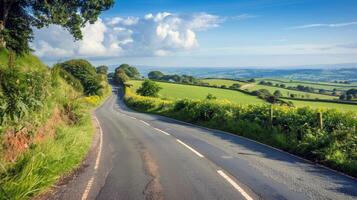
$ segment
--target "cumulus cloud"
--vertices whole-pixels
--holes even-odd
[[[200,13],[188,15],[183,15],[166,12],[161,12],[155,14],[149,13],[142,17],[116,17],[105,19],[99,19],[95,24],[88,24],[82,29],[83,35],[83,40],[78,41],[74,41],[72,36],[65,30],[58,26],[53,25],[46,28],[35,31],[35,40],[32,44],[36,54],[46,59],[58,59],[58,57],[74,57],[78,56],[85,57],[107,57],[130,56],[142,55],[149,56],[165,56],[180,51],[190,50],[198,47],[199,43],[197,37],[197,32],[217,27],[223,21],[217,16],[205,13]]]

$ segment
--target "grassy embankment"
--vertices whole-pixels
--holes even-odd
[[[27,112],[18,119],[13,119],[0,123],[0,140],[1,144],[0,153],[1,157],[0,162],[0,199],[28,199],[39,194],[50,190],[51,186],[63,176],[70,174],[74,169],[80,166],[82,160],[89,150],[95,129],[92,123],[91,114],[91,110],[100,104],[106,97],[109,93],[110,89],[106,83],[102,83],[107,87],[103,91],[103,96],[84,96],[82,92],[77,91],[56,72],[45,66],[36,56],[27,55],[23,57],[17,57],[15,63],[15,67],[18,71],[22,75],[30,71],[46,79],[47,84],[42,88],[46,96],[37,108],[33,109],[28,109]],[[8,70],[8,53],[4,50],[0,50],[0,70]],[[3,95],[0,86],[0,97]]]
[[[160,97],[165,99],[172,100],[187,98],[192,99],[201,100],[205,99],[208,94],[212,94],[221,100],[227,100],[235,103],[244,104],[267,104],[266,102],[258,98],[258,97],[245,94],[238,91],[220,89],[218,88],[213,88],[197,86],[176,84],[160,82],[156,82],[163,88],[159,93]],[[306,106],[317,109],[319,108],[326,109],[336,109],[342,111],[350,111],[357,110],[357,105],[341,104],[337,103],[323,102],[314,102],[310,101],[290,100],[290,99],[286,101],[292,101],[296,107],[306,107]],[[205,79],[215,83],[215,84],[222,83],[235,83],[235,81],[218,79]],[[139,88],[142,82],[143,81],[130,81],[129,84],[133,85],[131,89],[135,90]]]
[[[341,112],[329,109],[327,110],[305,108],[294,108],[283,106],[276,106],[272,107],[266,104],[254,104],[248,105],[247,102],[240,104],[220,100],[202,100],[208,91],[202,92],[206,88],[202,87],[164,83],[157,83],[163,88],[160,92],[162,98],[169,94],[175,94],[177,98],[164,99],[148,97],[143,97],[136,94],[134,90],[140,82],[134,81],[129,82],[134,85],[134,89],[126,87],[126,92],[125,100],[128,106],[139,111],[159,114],[196,124],[226,131],[252,139],[284,150],[323,164],[356,177],[357,171],[357,133],[355,128],[357,125],[357,112]],[[197,97],[197,93],[205,93],[200,95],[201,100],[193,99],[178,99],[186,97],[186,98]],[[213,93],[217,90],[208,90],[214,95],[219,96],[219,94]],[[176,93],[176,88],[179,88],[179,97]],[[224,92],[229,90],[216,89]]]

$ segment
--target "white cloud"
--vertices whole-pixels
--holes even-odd
[[[352,22],[339,23],[325,24],[320,23],[314,24],[309,24],[298,26],[287,28],[290,29],[301,29],[316,28],[320,27],[333,28],[343,27],[348,26],[357,25],[357,21],[354,21]]]
[[[72,36],[65,30],[58,26],[52,25],[47,28],[35,31],[35,40],[32,44],[36,54],[45,59],[59,59],[59,57],[76,57],[78,56],[91,58],[94,57],[107,57],[130,56],[140,55],[153,56],[164,56],[172,54],[179,51],[189,50],[198,47],[197,32],[206,30],[210,28],[218,27],[221,20],[218,16],[202,13],[190,15],[182,15],[165,12],[155,14],[149,13],[142,18],[134,17],[115,17],[103,20],[99,19],[95,24],[88,24],[82,29],[83,35],[83,40],[78,41],[74,41]]]

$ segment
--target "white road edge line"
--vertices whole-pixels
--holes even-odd
[[[148,126],[150,126],[150,124],[142,120],[138,120]]]
[[[253,198],[248,195],[238,184],[227,175],[221,170],[217,170],[218,175],[219,174],[231,184],[235,189],[239,191],[246,200],[253,200]]]
[[[170,136],[170,134],[164,131],[157,128],[153,128],[156,130],[168,136]]]
[[[204,156],[191,147],[180,140],[178,139],[176,139],[177,141],[178,142],[193,152],[198,156],[202,158],[204,158]]]
[[[95,177],[95,175],[97,172],[100,162],[101,155],[102,149],[103,134],[101,126],[99,121],[95,116],[95,119],[99,127],[100,134],[100,138],[99,149],[97,154],[95,163],[94,168],[95,171],[93,172],[95,173],[91,178],[87,184],[87,185],[84,192],[83,192],[81,200],[87,200],[88,198],[89,193],[93,184]]]

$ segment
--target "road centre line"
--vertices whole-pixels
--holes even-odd
[[[227,181],[237,190],[239,191],[246,200],[253,200],[253,198],[248,195],[238,184],[227,175],[221,170],[217,170],[218,175],[219,174]]]
[[[193,152],[198,156],[202,158],[204,158],[204,156],[194,149],[180,140],[178,139],[176,139],[177,141],[178,142]]]
[[[148,126],[150,126],[150,124],[142,120],[138,120]]]
[[[157,128],[153,128],[156,130],[166,135],[170,136],[170,134],[164,131]]]

